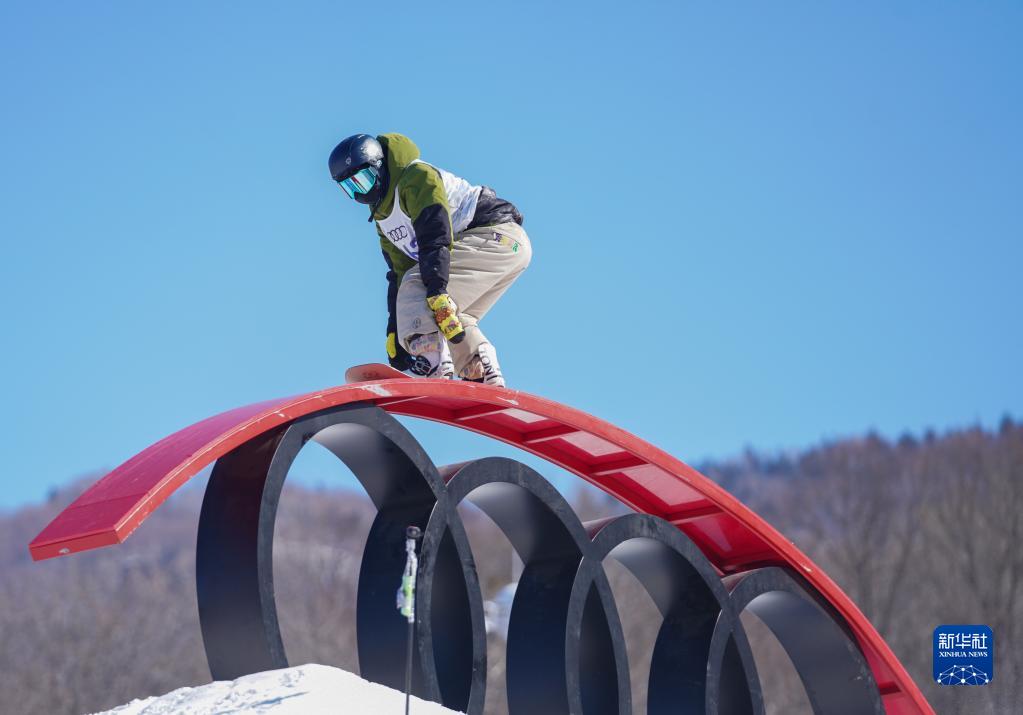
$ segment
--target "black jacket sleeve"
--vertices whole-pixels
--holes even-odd
[[[467,228],[473,228],[483,226],[491,226],[508,222],[514,222],[523,226],[523,217],[520,211],[510,202],[497,196],[493,189],[483,186],[479,195],[474,215]]]
[[[382,251],[388,270],[385,276],[388,282],[387,297],[388,317],[386,334],[397,333],[396,316],[396,301],[398,290],[397,274],[394,270],[392,261],[386,251]],[[409,369],[409,355],[400,342],[396,340],[396,354],[393,358],[388,355],[388,361],[391,367],[403,371]]]
[[[450,249],[452,241],[452,230],[448,210],[444,206],[433,204],[423,209],[416,218],[413,225],[419,246],[419,266],[423,282],[426,287],[428,297],[446,293],[450,267]]]
[[[388,320],[386,333],[396,332],[396,301],[398,290],[398,284],[396,274],[391,260],[387,253],[382,251],[383,256],[388,268],[386,276],[388,284],[387,293],[387,298]]]

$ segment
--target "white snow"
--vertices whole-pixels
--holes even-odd
[[[310,664],[249,675],[233,681],[217,681],[201,687],[184,687],[162,696],[138,700],[96,715],[221,715],[257,713],[272,713],[276,715],[316,715],[322,713],[371,713],[375,715],[404,715],[404,693],[362,679],[355,675],[330,666]],[[413,698],[410,711],[414,715],[450,715],[455,712],[434,703]]]

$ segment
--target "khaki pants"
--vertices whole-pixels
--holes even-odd
[[[482,343],[489,342],[477,324],[529,264],[531,256],[531,246],[527,235],[518,224],[511,222],[492,226],[475,228],[456,234],[451,251],[448,292],[457,306],[458,316],[467,335],[461,342],[450,346],[456,374],[462,373]],[[396,304],[397,337],[407,351],[412,337],[439,331],[432,312],[426,304],[426,291],[418,264],[405,273],[399,288]]]

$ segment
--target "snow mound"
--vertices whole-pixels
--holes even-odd
[[[272,713],[276,715],[317,715],[321,713],[364,713],[400,715],[404,713],[404,693],[367,681],[351,673],[329,666],[310,664],[296,667],[248,675],[233,681],[217,681],[201,687],[184,687],[162,696],[135,701],[96,715],[220,715],[258,713]],[[450,715],[455,712],[434,703],[413,698],[410,712],[416,715]]]

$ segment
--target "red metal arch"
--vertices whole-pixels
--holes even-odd
[[[783,565],[801,574],[845,619],[863,651],[877,681],[888,715],[933,713],[919,689],[873,626],[843,591],[804,554],[754,512],[688,465],[620,428],[578,410],[522,392],[460,381],[381,379],[241,407],[198,422],[155,443],[106,475],[57,516],[29,545],[33,559],[40,560],[123,542],[166,498],[202,468],[253,437],[312,412],[352,402],[371,402],[391,413],[424,418],[487,435],[544,458],[593,483],[636,510],[662,517],[687,534],[724,575],[766,565]]]

